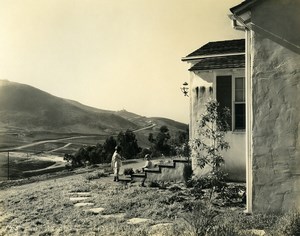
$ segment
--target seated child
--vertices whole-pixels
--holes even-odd
[[[148,154],[145,155],[146,161],[145,166],[142,167],[143,172],[144,170],[153,168],[153,164],[151,160],[150,159],[150,155]]]

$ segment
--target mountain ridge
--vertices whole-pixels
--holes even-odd
[[[149,126],[154,123],[158,126],[164,125],[168,126],[171,132],[175,132],[179,130],[184,131],[187,129],[187,125],[167,118],[159,117],[146,117],[124,110],[116,111],[100,109],[85,105],[73,100],[58,97],[29,85],[4,80],[0,80],[0,143],[5,137],[1,138],[4,134],[13,133],[16,135],[27,135],[33,132],[56,133],[67,134],[110,135],[115,134],[121,131],[130,130],[137,130]],[[149,132],[154,132],[159,128],[157,127],[143,133],[145,141]]]

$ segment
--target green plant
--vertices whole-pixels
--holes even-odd
[[[191,180],[193,172],[191,163],[187,163],[189,164],[185,164],[183,170],[183,177],[186,184]]]
[[[204,236],[208,235],[208,233],[212,228],[214,225],[214,219],[217,215],[217,213],[213,210],[211,206],[203,203],[199,201],[196,202],[192,204],[191,212],[185,213],[182,218],[184,219],[186,225],[188,230],[193,235],[200,236]]]
[[[151,181],[148,186],[151,187],[160,187],[160,184],[159,183],[155,181]]]
[[[134,174],[134,172],[133,168],[125,168],[124,171],[124,175],[130,175]]]
[[[221,110],[217,101],[213,100],[207,101],[205,112],[201,115],[201,119],[199,121],[199,126],[197,131],[198,137],[191,141],[191,146],[193,150],[196,155],[197,161],[197,165],[201,168],[209,168],[209,171],[206,177],[205,177],[211,187],[211,191],[210,198],[211,199],[214,192],[219,192],[223,191],[226,186],[225,181],[226,174],[222,169],[222,165],[224,164],[224,160],[221,152],[229,149],[229,143],[225,139],[225,135],[229,128],[227,121],[230,114],[229,110],[225,108],[226,109]]]
[[[137,154],[137,158],[140,159],[145,158],[146,153],[147,154],[151,155],[153,153],[149,150],[151,149],[146,148],[143,148],[141,152]]]
[[[150,133],[148,137],[148,141],[151,143],[152,143],[151,151],[153,156],[158,156],[161,154],[168,156],[171,154],[171,145],[168,143],[171,137],[167,126],[164,125],[160,127],[159,132],[156,136],[155,138],[153,134],[154,133]]]
[[[99,179],[102,177],[108,177],[106,176],[108,175],[103,172],[96,172],[94,173],[88,174],[84,177],[88,180]]]
[[[240,213],[236,214],[228,213],[224,216],[229,219],[231,219],[231,222],[234,222],[238,227],[241,230],[257,229],[260,230],[273,228],[274,226],[278,221],[279,216],[276,214],[257,213],[253,214],[248,214]]]
[[[209,229],[208,235],[213,236],[236,236],[240,235],[239,231],[232,222],[230,223],[226,223],[222,224],[221,222],[219,223],[211,228],[212,229]]]
[[[127,159],[132,159],[136,158],[137,154],[142,150],[138,145],[137,139],[135,134],[134,132],[130,130],[126,130],[125,132],[120,131],[117,137],[117,140],[122,149],[122,156],[126,158]]]
[[[275,225],[275,229],[273,233],[273,235],[277,235],[296,236],[300,235],[300,212],[296,211],[290,211],[282,216]]]

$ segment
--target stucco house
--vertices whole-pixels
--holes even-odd
[[[300,32],[300,1],[288,0],[248,0],[230,9],[232,13],[231,17],[234,28],[245,31],[246,45],[246,123],[246,142],[247,194],[247,208],[249,212],[283,212],[293,209],[300,209]]]
[[[210,97],[215,98],[222,104],[230,107],[232,112],[231,129],[226,136],[232,147],[225,156],[226,166],[234,172],[246,168],[247,212],[284,212],[295,209],[300,210],[300,32],[300,1],[290,0],[247,0],[231,8],[231,18],[234,29],[245,31],[245,47],[238,49],[233,44],[243,44],[241,40],[210,42],[181,60],[190,62],[190,137],[195,138],[196,121],[203,110],[203,103]],[[213,50],[216,45],[222,45],[221,49]],[[235,166],[238,161],[242,161],[239,165]]]
[[[223,153],[225,161],[225,167],[231,180],[240,181],[245,181],[246,176],[245,147],[245,56],[245,39],[238,39],[236,40],[231,40],[212,42],[208,43],[186,56],[182,58],[182,61],[189,63],[189,67],[190,78],[189,82],[190,88],[190,139],[192,140],[198,137],[198,121],[205,108],[206,103],[210,98],[215,99],[219,102],[220,106],[229,108],[231,112],[231,118],[228,122],[230,126],[230,131],[226,133],[226,138],[230,145],[230,149]],[[196,165],[196,155],[192,153],[193,170],[195,174],[201,174],[202,170]]]

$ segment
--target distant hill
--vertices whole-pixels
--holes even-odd
[[[22,84],[6,81],[0,81],[0,114],[2,126],[12,127],[11,126],[33,131],[47,131],[67,133],[77,133],[96,134],[111,133],[121,129],[137,129],[139,126],[128,120],[111,112],[93,108],[82,105],[76,102],[57,97],[45,92],[30,86]]]
[[[104,110],[84,105],[76,101],[60,98],[28,85],[12,82],[5,80],[0,80],[0,148],[3,140],[3,134],[12,133],[16,135],[24,135],[35,132],[70,134],[105,135],[111,135],[128,129],[132,130],[136,130],[153,125],[152,129],[138,132],[142,142],[146,142],[148,133],[157,131],[161,125],[167,125],[171,132],[175,132],[179,130],[185,131],[188,125],[165,118],[149,118],[129,112],[125,110],[117,111]]]

